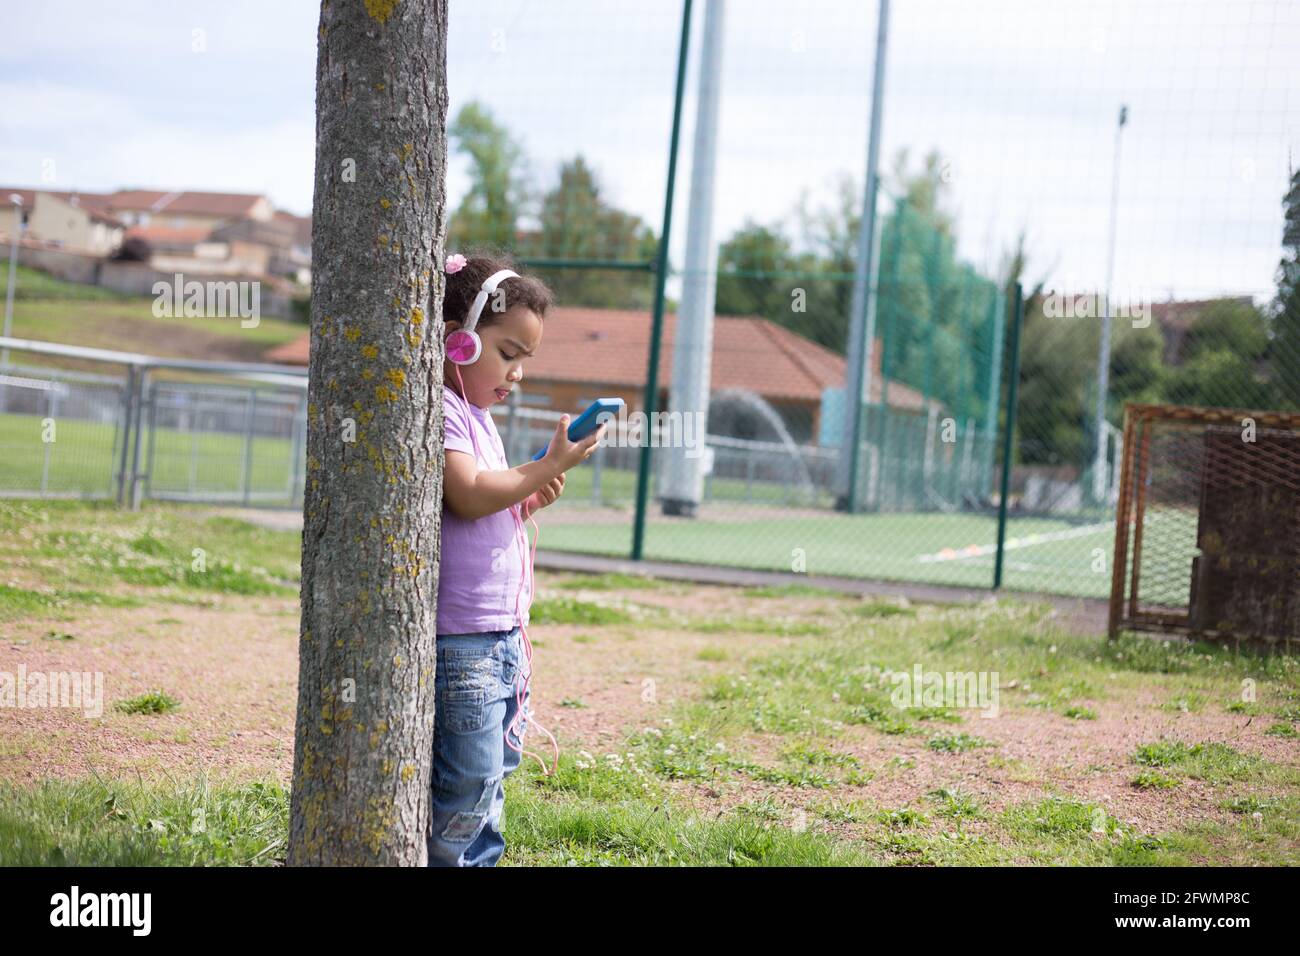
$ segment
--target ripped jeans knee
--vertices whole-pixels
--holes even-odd
[[[441,831],[441,838],[450,843],[468,843],[478,836],[484,825],[488,822],[502,777],[498,776],[486,780],[478,800],[471,809],[454,811]]]

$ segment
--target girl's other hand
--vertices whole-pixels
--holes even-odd
[[[525,500],[524,515],[525,520],[533,512],[554,502],[562,493],[566,476],[562,473]]]
[[[605,432],[608,423],[604,422],[594,431],[579,442],[570,442],[566,436],[570,418],[567,414],[562,416],[556,427],[556,431],[544,459],[555,465],[562,474],[586,459],[593,454],[598,443]]]

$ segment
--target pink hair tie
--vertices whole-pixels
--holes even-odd
[[[466,257],[462,254],[457,253],[447,257],[445,267],[445,272],[449,274],[453,274],[459,271],[466,266],[468,261]]]

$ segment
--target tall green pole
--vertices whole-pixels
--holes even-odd
[[[1010,367],[1005,420],[1005,432],[1003,448],[997,535],[997,548],[995,562],[993,588],[998,590],[1002,586],[1006,529],[1011,468],[1018,394],[1018,383],[1020,367],[1020,339],[1024,313],[1023,292],[1021,284],[1017,283],[1014,290],[1013,321],[1010,344]]]
[[[675,178],[687,63],[692,0],[684,0],[679,48],[679,55],[663,221],[656,265],[656,282],[646,388],[643,406],[647,419],[645,441],[640,450],[636,509],[631,559],[639,561],[643,555],[646,509],[648,502],[651,458],[650,435],[657,409],[658,373],[668,263],[670,230],[675,184]]]

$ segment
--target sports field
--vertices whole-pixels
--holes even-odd
[[[647,526],[644,554],[649,559],[973,587],[991,586],[997,531],[994,517],[965,514],[822,514],[771,507],[718,504],[692,520],[658,517],[654,508]],[[1003,583],[1008,589],[1104,598],[1109,593],[1113,530],[1110,524],[1073,525],[1063,520],[1009,518]],[[552,514],[539,518],[541,548],[627,556],[632,545],[632,516],[629,508],[625,519],[593,521],[589,509],[556,507]]]

